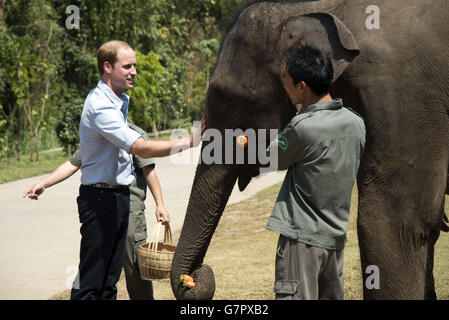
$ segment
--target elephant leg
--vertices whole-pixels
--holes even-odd
[[[426,267],[426,276],[424,292],[424,299],[427,300],[435,300],[438,298],[437,297],[435,289],[435,284],[433,272],[434,260],[434,251],[435,245],[434,247],[434,243],[429,245],[428,250],[428,254],[426,262],[427,262]],[[439,234],[439,232],[437,232],[438,234],[436,238],[438,238]],[[437,239],[435,239],[435,243],[436,242]]]
[[[392,170],[389,174],[385,172],[378,172],[373,168],[365,167],[359,178],[359,209],[357,223],[364,287],[364,299],[436,299],[433,274],[434,252],[434,246],[439,236],[441,224],[441,204],[444,199],[444,188],[445,168],[441,165],[439,170],[415,172],[412,176],[405,170]],[[370,273],[366,273],[369,266],[376,266],[379,272],[380,288],[374,288],[368,284]]]

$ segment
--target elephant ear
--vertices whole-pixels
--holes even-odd
[[[321,49],[327,53],[332,62],[334,73],[333,81],[337,80],[352,61],[360,52],[360,50],[350,30],[336,17],[330,14],[324,13],[312,13],[306,15],[291,17],[285,20],[280,27],[280,49],[283,55],[289,49],[297,46],[301,47],[307,45]]]

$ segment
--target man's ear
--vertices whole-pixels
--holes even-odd
[[[104,72],[107,72],[105,73],[109,74],[111,73],[113,69],[112,65],[109,61],[105,61],[103,67]]]
[[[301,81],[297,83],[296,86],[297,87],[301,89],[302,90],[304,90],[306,86],[306,83],[303,81]]]

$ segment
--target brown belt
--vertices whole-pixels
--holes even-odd
[[[130,187],[127,185],[115,185],[104,183],[97,183],[93,184],[90,184],[86,185],[86,186],[98,188],[117,189],[127,189]]]

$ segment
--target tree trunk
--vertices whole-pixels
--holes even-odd
[[[153,120],[153,132],[156,138],[157,137],[158,137],[159,134],[157,128],[156,123],[157,122]]]
[[[50,79],[47,77],[45,85],[45,91],[43,101],[42,100],[41,112],[39,120],[36,125],[36,129],[37,133],[35,136],[37,138],[36,145],[36,162],[39,161],[39,156],[41,140],[42,130],[42,125],[45,115],[46,107],[46,103],[48,98],[50,87]]]
[[[4,19],[5,17],[4,8],[5,10],[5,0],[0,0],[0,20]]]
[[[16,157],[17,161],[20,161],[21,159],[21,151],[22,133],[22,112],[19,108],[18,110],[17,124],[16,145],[15,143],[16,153]]]
[[[37,136],[36,147],[36,154],[35,161],[37,162],[39,161],[39,157],[41,141],[42,131],[42,127],[38,128]]]

